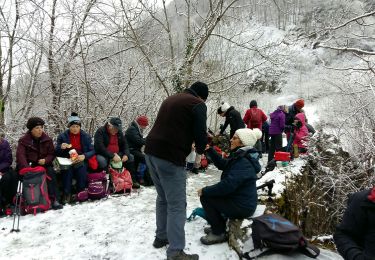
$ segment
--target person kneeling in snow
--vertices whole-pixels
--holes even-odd
[[[239,218],[241,219],[249,217],[253,214],[257,206],[257,192],[256,187],[257,173],[260,171],[261,167],[258,161],[258,153],[253,147],[257,141],[262,136],[262,132],[258,128],[250,129],[245,128],[243,129],[238,129],[230,140],[231,144],[231,154],[227,159],[223,159],[214,149],[210,147],[206,150],[208,155],[218,169],[223,170],[220,182],[216,184],[199,189],[198,194],[206,215],[207,221],[211,225],[211,229],[205,229],[206,236],[201,237],[201,242],[207,245],[219,243],[226,241],[226,218]]]

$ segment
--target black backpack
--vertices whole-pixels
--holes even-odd
[[[282,253],[289,253],[297,250],[309,257],[316,258],[320,254],[320,250],[305,239],[298,227],[288,220],[276,214],[265,214],[253,219],[252,230],[252,237],[254,245],[254,249],[259,251],[258,256],[262,255],[264,250],[268,254],[269,252]],[[250,256],[248,251],[243,257],[251,260],[254,255]]]

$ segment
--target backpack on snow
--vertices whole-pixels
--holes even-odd
[[[87,191],[88,195],[88,199],[100,199],[106,197],[108,194],[108,183],[105,170],[101,172],[95,173],[90,173],[87,175],[88,185]]]
[[[298,227],[288,220],[276,214],[265,214],[253,219],[252,230],[252,238],[255,250],[258,250],[259,254],[255,255],[251,254],[251,251],[244,254],[244,258],[251,259],[254,257],[262,255],[268,250],[280,253],[289,253],[297,250],[307,256],[312,258],[316,258],[320,254],[320,250],[305,239]]]
[[[123,168],[119,170],[111,168],[110,166],[109,171],[109,172],[113,186],[113,192],[116,193],[122,193],[120,192],[127,193],[131,193],[133,184],[130,172],[127,169]]]
[[[22,194],[23,200],[21,204],[25,214],[33,213],[35,216],[37,212],[42,212],[46,211],[50,208],[51,202],[49,198],[47,184],[47,180],[49,178],[44,167],[38,166],[36,167],[28,167],[21,169],[19,173],[23,178],[23,185]]]

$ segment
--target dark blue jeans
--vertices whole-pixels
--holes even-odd
[[[87,167],[85,163],[81,166],[76,168],[72,166],[69,170],[60,171],[62,172],[63,180],[63,188],[64,194],[69,194],[71,193],[72,181],[73,177],[76,179],[77,183],[77,192],[79,192],[85,189],[87,184]]]

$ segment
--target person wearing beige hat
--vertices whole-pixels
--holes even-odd
[[[230,155],[227,159],[223,158],[211,147],[207,147],[206,153],[218,169],[222,170],[221,179],[218,183],[203,188],[198,190],[198,194],[202,205],[205,212],[206,218],[211,227],[205,229],[206,236],[201,237],[201,243],[208,245],[225,242],[227,238],[226,233],[226,222],[227,218],[246,218],[251,216],[254,212],[257,206],[257,195],[256,186],[257,174],[261,168],[258,159],[258,153],[253,147],[261,137],[262,133],[258,128],[252,129],[244,128],[237,130],[231,139],[231,151]]]

